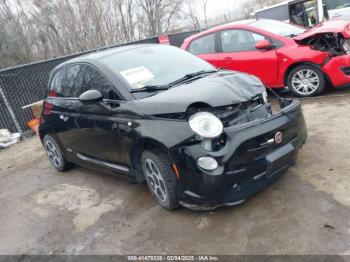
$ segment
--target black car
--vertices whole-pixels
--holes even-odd
[[[211,209],[221,206],[230,206],[239,204],[280,177],[294,161],[298,150],[305,141],[307,132],[299,100],[279,99],[279,109],[273,112],[267,100],[264,86],[257,78],[243,73],[217,70],[206,62],[178,48],[162,45],[138,45],[105,50],[76,58],[60,65],[52,71],[49,83],[49,93],[44,105],[39,133],[50,162],[58,171],[64,171],[74,163],[128,177],[139,183],[147,182],[150,190],[160,205],[171,210],[181,205],[192,209]]]

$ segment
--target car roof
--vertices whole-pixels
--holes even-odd
[[[264,21],[268,21],[280,23],[284,23],[284,22],[276,20],[271,19],[267,19],[261,18],[257,19],[253,18],[255,19],[250,19],[238,21],[221,25],[212,28],[201,32],[191,36],[185,39],[182,48],[187,48],[190,43],[194,40],[202,37],[209,34],[218,32],[219,31],[233,29],[240,29],[253,30],[259,33],[263,33],[264,32],[270,35],[274,35],[275,38],[281,38],[282,36],[275,35],[275,34],[267,30],[262,29],[255,26],[253,22]]]
[[[125,52],[135,49],[137,49],[149,46],[156,46],[159,44],[139,44],[135,45],[130,45],[111,48],[107,48],[94,51],[90,53],[82,55],[64,62],[55,67],[53,71],[55,71],[67,65],[73,64],[76,63],[86,63],[95,64],[95,62],[104,57],[109,56],[113,54]]]

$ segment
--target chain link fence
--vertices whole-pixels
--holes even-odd
[[[47,86],[51,70],[61,63],[65,61],[81,55],[96,51],[96,50],[75,54],[25,65],[15,67],[3,70],[0,70],[0,129],[6,128],[12,132],[20,132],[22,133],[28,129],[27,122],[34,117],[33,116],[30,108],[22,109],[23,106],[31,104],[44,99],[47,95]],[[180,47],[185,38],[199,31],[192,31],[169,35],[170,44]],[[124,45],[150,43],[159,43],[158,38],[157,37],[147,39],[125,44]],[[111,48],[117,46],[112,46],[103,49]]]

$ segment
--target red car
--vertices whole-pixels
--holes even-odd
[[[320,94],[326,86],[339,87],[350,85],[350,23],[346,21],[329,21],[307,30],[293,25],[273,20],[261,19],[257,20],[247,20],[219,26],[192,36],[186,39],[181,48],[190,52],[209,62],[218,68],[247,72],[260,78],[268,88],[282,88],[286,86],[296,95],[301,97],[314,96]]]

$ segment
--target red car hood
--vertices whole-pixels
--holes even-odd
[[[341,20],[331,20],[333,21],[329,21],[319,24],[312,28],[307,30],[303,33],[294,38],[295,40],[300,41],[301,41],[319,34],[332,33],[340,33],[346,38],[350,38],[350,22]]]

